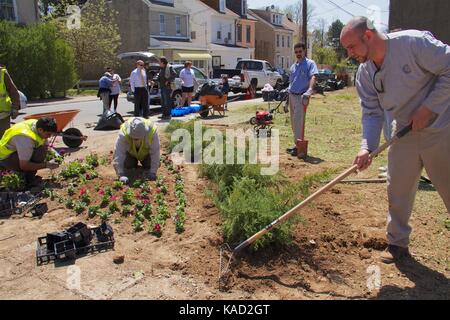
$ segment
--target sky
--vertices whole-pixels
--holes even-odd
[[[319,19],[325,19],[328,25],[339,18],[344,24],[352,18],[351,14],[357,16],[367,16],[374,20],[377,28],[383,31],[388,28],[389,14],[389,0],[322,0],[309,0],[308,5],[314,8],[312,20],[308,29],[313,29]],[[269,6],[273,4],[282,8],[292,4],[297,4],[299,0],[248,0],[248,4],[249,8],[259,8]],[[339,9],[337,6],[341,7],[343,9]]]

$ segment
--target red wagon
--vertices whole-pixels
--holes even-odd
[[[81,110],[68,110],[62,111],[43,113],[35,114],[28,115],[24,117],[25,120],[34,119],[38,119],[48,117],[54,118],[56,120],[58,133],[53,137],[51,144],[53,144],[57,136],[62,136],[64,142],[68,147],[72,148],[76,148],[80,146],[83,142],[87,140],[87,136],[84,136],[81,131],[75,128],[70,128],[64,131],[63,131],[66,126],[71,122],[80,111]]]

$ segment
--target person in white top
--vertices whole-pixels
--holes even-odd
[[[118,102],[118,98],[120,94],[122,80],[120,76],[114,72],[115,71],[111,68],[107,68],[107,71],[112,74],[112,80],[115,81],[112,86],[111,89],[110,97],[109,102],[109,109],[111,109],[112,103],[114,100],[114,112],[117,112]]]
[[[144,63],[141,59],[136,62],[137,68],[133,70],[130,76],[130,86],[132,91],[134,95],[134,102],[135,106],[134,111],[134,117],[143,117],[148,119],[149,109],[149,96],[147,88],[148,84],[147,78],[146,71],[144,67]]]
[[[180,73],[180,78],[182,81],[182,99],[180,105],[180,106],[184,106],[187,100],[189,106],[191,105],[193,92],[194,92],[194,85],[198,85],[194,72],[191,68],[192,66],[192,62],[190,61],[186,61],[185,63],[185,67]]]

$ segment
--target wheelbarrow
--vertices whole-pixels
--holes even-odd
[[[83,142],[87,140],[87,136],[84,136],[81,131],[75,128],[70,128],[64,131],[63,131],[66,126],[70,123],[81,110],[67,110],[65,111],[61,111],[44,113],[34,114],[28,115],[24,117],[25,120],[34,119],[39,119],[47,117],[55,118],[57,125],[57,133],[52,139],[51,144],[53,144],[57,136],[62,136],[63,142],[70,148],[78,148]]]
[[[221,116],[225,116],[226,107],[227,103],[227,95],[223,95],[222,97],[211,95],[207,95],[203,96],[200,96],[199,101],[200,99],[200,104],[202,105],[202,109],[198,112],[202,118],[207,118],[209,114],[214,115],[217,111]]]

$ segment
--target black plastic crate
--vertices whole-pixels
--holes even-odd
[[[70,238],[74,243],[77,248],[84,247],[89,245],[93,237],[93,236],[86,224],[80,222],[68,229],[67,228],[67,233],[69,233],[70,237]]]
[[[50,250],[47,237],[39,237],[37,243],[36,257],[38,265],[46,264],[58,260],[62,260],[75,259],[81,256],[93,253],[106,251],[114,249],[115,240],[114,239],[114,233],[112,227],[105,223],[104,222],[101,226],[93,228],[87,228],[90,234],[91,240],[90,244],[82,247],[77,247],[67,231],[63,232],[59,232],[59,234],[65,233],[70,237],[67,239],[53,244],[53,246]],[[79,224],[72,227],[73,228]]]
[[[65,232],[59,232],[47,233],[46,240],[46,242],[47,250],[52,251],[54,250],[54,245],[57,243],[64,241],[71,239],[70,238],[68,233],[64,231]]]
[[[63,241],[54,244],[54,253],[57,260],[74,260],[76,257],[76,249],[74,241],[73,242],[71,239]]]

